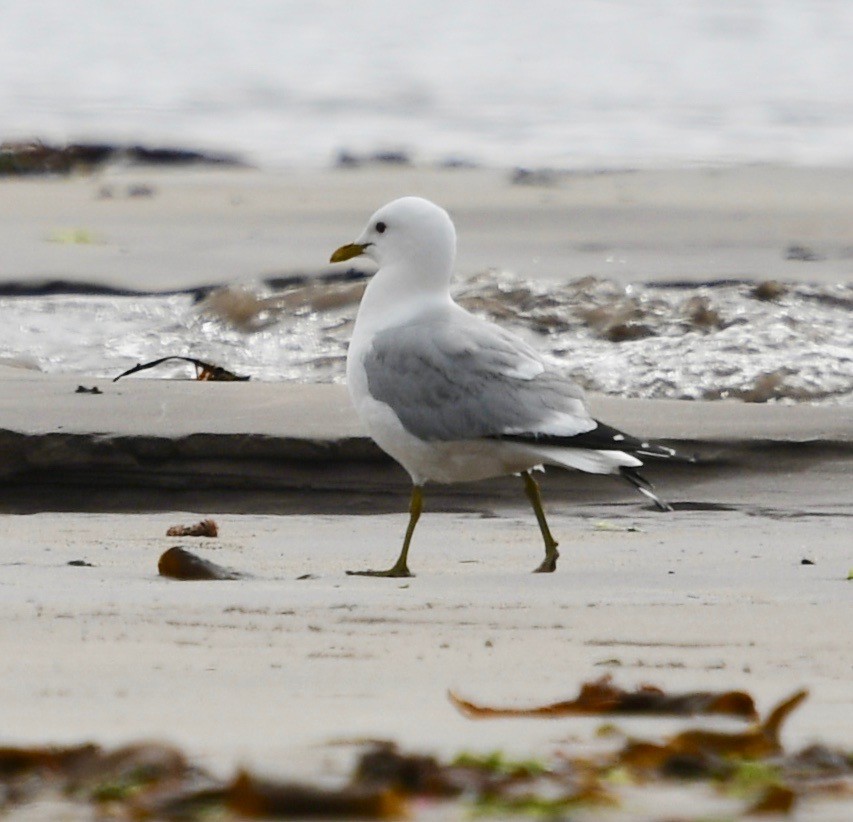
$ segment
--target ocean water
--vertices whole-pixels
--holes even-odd
[[[141,142],[231,151],[265,167],[323,166],[333,161],[340,149],[358,153],[401,148],[423,163],[460,160],[499,166],[614,167],[691,163],[771,161],[810,164],[849,163],[853,158],[853,1],[841,0],[511,0],[357,0],[240,0],[109,0],[9,0],[0,6],[0,140],[23,138]]]
[[[519,333],[536,348],[556,361],[588,390],[627,397],[705,399],[736,398],[752,402],[853,402],[853,285],[793,285],[763,290],[747,284],[725,283],[696,287],[626,285],[591,277],[559,284],[529,281],[507,273],[488,272],[456,284],[456,296],[464,306]],[[299,285],[270,295],[232,288],[196,304],[190,295],[137,297],[87,296],[0,298],[0,363],[11,361],[52,373],[73,373],[112,378],[138,364],[173,355],[194,357],[262,381],[343,382],[346,352],[363,282]],[[127,379],[154,377],[192,378],[192,366],[171,361]]]

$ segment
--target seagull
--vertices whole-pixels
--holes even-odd
[[[656,495],[651,484],[637,472],[644,458],[677,459],[674,449],[646,442],[595,420],[585,406],[583,391],[557,363],[549,361],[518,336],[461,308],[451,297],[450,288],[456,249],[456,231],[447,211],[428,200],[410,196],[394,200],[376,211],[357,240],[335,250],[330,261],[337,264],[364,254],[379,265],[361,300],[347,356],[347,384],[354,408],[374,441],[408,472],[413,482],[407,531],[397,561],[387,570],[346,571],[350,574],[383,577],[409,577],[408,554],[412,537],[423,508],[423,489],[426,483],[458,483],[512,474],[520,475],[544,542],[545,556],[535,572],[555,572],[559,553],[543,509],[539,487],[531,472],[548,464],[599,474],[616,474],[653,501],[660,510],[673,510]]]

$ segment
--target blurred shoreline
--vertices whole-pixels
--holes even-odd
[[[621,282],[706,282],[725,280],[839,283],[853,280],[853,167],[803,167],[761,164],[720,167],[566,172],[434,167],[379,162],[344,168],[274,172],[242,167],[175,166],[166,168],[141,164],[108,164],[89,173],[0,178],[0,240],[4,249],[0,277],[2,283],[60,279],[148,291],[168,291],[298,274],[313,275],[334,270],[327,262],[330,247],[358,232],[371,212],[386,201],[409,193],[427,197],[447,208],[456,222],[459,239],[456,271],[463,277],[494,268],[534,280],[558,281],[587,276],[606,277]]]

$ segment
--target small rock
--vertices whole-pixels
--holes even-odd
[[[68,566],[79,567],[95,567],[93,564],[81,559],[76,560],[72,560],[67,563]]]
[[[101,389],[95,386],[88,388],[82,385],[78,385],[75,393],[80,394],[86,394],[99,395],[103,393]]]
[[[363,163],[357,156],[346,150],[340,150],[336,159],[336,166],[340,168],[354,168],[359,166]]]
[[[129,186],[127,189],[127,196],[130,198],[149,198],[154,196],[156,192],[155,188],[146,184],[135,184]]]
[[[552,186],[556,184],[557,180],[557,176],[552,170],[546,169],[533,169],[518,167],[513,170],[511,175],[510,182],[515,185],[538,186]]]
[[[807,246],[797,244],[793,244],[788,246],[785,253],[785,259],[795,261],[813,262],[825,260],[825,257]]]
[[[474,169],[480,167],[475,161],[460,157],[451,156],[446,158],[438,164],[440,168],[455,170],[460,169]]]
[[[410,156],[402,150],[380,150],[366,156],[359,156],[343,148],[337,155],[336,164],[337,168],[354,168],[362,166],[366,163],[402,166],[408,166],[412,162]]]
[[[208,580],[235,580],[244,577],[240,573],[223,567],[195,555],[178,546],[169,549],[161,555],[158,564],[158,572],[162,576],[185,581]]]
[[[371,161],[377,163],[395,165],[411,165],[411,159],[406,152],[398,150],[381,150],[372,154]]]

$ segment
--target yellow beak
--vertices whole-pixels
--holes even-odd
[[[362,244],[354,243],[343,245],[332,253],[330,260],[331,263],[336,263],[348,260],[363,254],[367,246]]]

